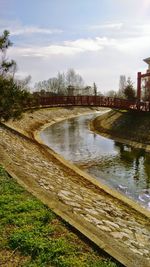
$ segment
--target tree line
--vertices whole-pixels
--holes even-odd
[[[49,92],[53,94],[64,95],[66,95],[68,92],[68,87],[71,86],[72,86],[79,89],[83,88],[84,84],[83,78],[78,74],[76,73],[74,69],[70,69],[66,72],[68,73],[60,73],[59,71],[56,77],[49,78],[48,80],[44,80],[37,83],[36,83],[34,87],[35,91],[40,92]]]
[[[70,68],[66,73],[62,73],[58,72],[57,76],[52,78],[47,79],[49,80],[44,80],[37,83],[36,83],[34,87],[35,91],[41,95],[48,94],[48,93],[51,95],[83,95],[88,94],[93,95],[97,95],[97,87],[94,81],[93,86],[85,86],[84,80],[83,79],[81,75],[76,72],[73,68]]]
[[[6,29],[0,37],[0,121],[7,120],[10,118],[18,118],[21,114],[24,106],[29,102],[34,105],[34,100],[36,103],[35,94],[31,93],[30,89],[29,84],[31,80],[31,76],[30,75],[23,79],[22,80],[16,79],[15,74],[17,70],[17,65],[15,61],[7,59],[7,50],[14,44],[9,40],[10,34]],[[80,91],[81,95],[84,89],[89,89],[87,85],[85,87],[83,79],[78,73],[76,73],[74,69],[70,69],[65,73],[58,73],[56,77],[51,78],[47,80],[36,83],[33,90],[40,92],[38,93],[43,94],[46,92],[51,93],[51,95],[67,95],[71,93],[75,89]],[[94,82],[92,90],[97,95],[97,87]]]
[[[125,99],[129,100],[133,100],[136,99],[136,91],[134,87],[134,84],[129,76],[127,79],[127,81],[125,75],[121,75],[120,77],[119,86],[119,90],[117,91],[111,90],[107,92],[107,96],[112,97]]]
[[[33,106],[35,100],[36,94],[31,93],[29,85],[31,79],[30,75],[23,79],[22,80],[16,79],[15,74],[17,69],[17,65],[15,61],[7,59],[7,52],[9,48],[13,45],[9,38],[10,34],[6,29],[0,37],[0,121],[4,120],[8,120],[10,118],[18,118],[21,114],[24,106],[30,102]],[[66,73],[62,73],[58,72],[57,76],[50,78],[47,80],[41,81],[35,84],[34,89],[39,95],[45,95],[47,93],[51,95],[82,95],[86,94],[95,95],[102,95],[97,89],[95,82],[94,81],[93,86],[86,86],[83,79],[81,75],[71,68]],[[123,98],[130,99],[135,99],[135,91],[132,80],[129,78],[118,92],[110,90],[106,96]]]

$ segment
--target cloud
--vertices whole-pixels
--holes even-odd
[[[10,48],[9,53],[11,55],[15,54],[16,56],[29,57],[41,57],[43,58],[48,57],[52,55],[63,55],[67,56],[68,55],[73,55],[82,52],[82,51],[80,48],[64,46],[62,45],[51,45],[49,46],[42,46],[44,47],[38,46],[40,47],[35,46],[27,47],[28,48],[20,47],[14,47]]]
[[[131,54],[133,55],[137,55],[135,56],[139,57],[144,53],[149,53],[150,39],[150,35],[141,35],[139,36],[131,37],[119,39],[116,42],[115,46],[118,51],[122,51],[124,53],[128,54],[128,58]]]
[[[101,38],[99,37],[95,37],[97,38],[78,39],[74,41],[65,41],[60,44],[45,46],[40,46],[20,47],[14,47],[10,48],[9,52],[13,57],[13,54],[20,56],[27,57],[48,57],[52,55],[63,55],[67,56],[72,55],[70,56],[75,55],[80,53],[89,52],[99,51],[105,48],[105,47],[114,46],[116,45],[116,41],[105,37]]]
[[[124,23],[105,23],[107,24],[102,24],[94,25],[90,26],[90,29],[93,30],[103,29],[107,29],[114,30],[112,29],[116,30],[120,30],[122,28],[123,24]]]
[[[100,45],[97,39],[93,39],[89,38],[87,39],[78,39],[74,41],[66,41],[65,40],[64,45],[72,48],[76,48],[80,50],[81,52],[88,51],[95,51],[99,50],[103,48],[101,44]]]
[[[145,36],[150,35],[150,23],[146,23],[144,24],[135,25],[134,28],[134,29],[140,33],[138,34]]]
[[[53,43],[49,43],[49,37],[47,42],[41,45],[39,42],[32,41],[30,45],[25,42],[21,45],[18,43],[9,49],[9,57],[14,59],[18,64],[20,71],[19,75],[23,76],[31,73],[34,82],[41,80],[47,79],[56,75],[58,71],[65,71],[69,68],[72,67],[79,71],[87,83],[91,85],[94,80],[102,89],[114,89],[118,88],[119,75],[124,74],[132,77],[136,79],[136,72],[147,68],[143,62],[142,64],[142,59],[149,56],[150,34],[149,35],[150,23],[142,23],[140,24],[134,24],[130,26],[127,24],[122,27],[121,31],[111,31],[114,33],[109,36],[105,31],[94,37],[80,38],[72,39],[66,38],[63,42],[64,35],[58,36],[57,41],[53,39]],[[41,35],[40,28],[30,27],[31,32],[36,32],[36,28],[39,39]]]
[[[143,0],[141,6],[141,11],[143,14],[147,13],[148,9],[149,11],[150,5],[150,1],[148,0]]]
[[[43,28],[32,26],[28,26],[30,27],[19,27],[15,29],[11,29],[10,27],[11,35],[20,35],[35,34],[49,34],[62,33],[63,31],[59,29],[53,29]]]
[[[32,25],[26,26],[22,25],[19,21],[15,20],[12,21],[8,20],[0,19],[0,32],[2,32],[5,30],[3,29],[8,29],[10,32],[12,36],[27,35],[31,35],[36,34],[40,36],[42,33],[42,35],[44,34],[49,35],[54,34],[58,34],[63,33],[63,31],[62,29],[52,28],[45,28],[37,26]]]
[[[108,37],[101,37],[103,38],[97,37],[96,38],[78,39],[74,41],[65,41],[64,44],[68,46],[73,48],[77,48],[81,50],[81,52],[90,51],[98,51],[102,49],[107,46],[113,45],[115,42],[115,40],[107,38]]]

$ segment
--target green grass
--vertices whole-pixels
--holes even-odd
[[[115,267],[120,266],[93,245],[73,231],[70,227],[47,207],[16,183],[16,181],[9,176],[1,166],[0,169],[0,266],[10,266],[12,265],[7,265],[11,257],[11,262],[15,261],[16,254],[20,259],[19,266],[26,267],[43,267],[47,266],[68,267]],[[3,256],[8,253],[13,256],[8,258]]]

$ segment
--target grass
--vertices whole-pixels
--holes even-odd
[[[56,215],[47,207],[25,190],[13,179],[8,175],[2,167],[0,167],[0,266],[43,267],[49,266],[66,267],[115,267],[120,266],[92,244],[88,242],[85,238],[77,233],[67,224]]]

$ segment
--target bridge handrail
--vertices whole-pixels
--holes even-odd
[[[86,95],[73,96],[69,95],[70,96],[36,96],[36,98],[34,98],[34,105],[41,106],[91,106],[98,106],[114,108],[119,109],[131,110],[150,111],[150,103],[148,102],[137,101],[136,99],[132,100],[123,99],[119,98],[107,97],[104,96]],[[31,100],[31,102],[27,102],[24,107],[29,107],[33,105]]]

